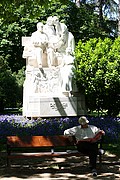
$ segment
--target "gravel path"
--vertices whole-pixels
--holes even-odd
[[[0,157],[0,179],[3,180],[17,180],[22,179],[31,180],[29,179],[38,180],[57,180],[83,180],[87,179],[89,180],[94,179],[92,176],[90,171],[88,167],[88,157],[79,157],[59,158],[54,158],[51,160],[47,159],[49,160],[44,161],[39,159],[29,160],[29,163],[28,160],[13,160],[11,168],[7,168],[6,165],[6,158],[5,154],[1,154]],[[109,179],[113,180],[116,179],[120,179],[120,158],[116,157],[115,155],[109,154],[106,153],[103,158],[103,163],[101,167],[99,166],[101,165],[97,164],[98,174],[98,175],[95,179],[103,180],[104,179],[108,180]],[[61,166],[61,169],[59,169],[59,166]]]

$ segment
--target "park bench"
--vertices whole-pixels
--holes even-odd
[[[11,163],[10,160],[14,159],[29,158],[49,158],[58,157],[79,156],[84,155],[77,151],[76,146],[75,146],[73,141],[72,141],[67,137],[63,135],[56,135],[54,136],[25,136],[21,137],[17,136],[8,136],[7,139],[7,167],[10,167]],[[99,162],[101,165],[102,161],[102,156],[100,152],[99,154]],[[102,148],[102,143],[103,142],[99,141],[99,148]]]

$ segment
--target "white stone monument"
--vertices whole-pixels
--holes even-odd
[[[67,26],[63,23],[59,22],[58,17],[54,16],[55,17],[49,16],[44,26],[41,22],[37,23],[37,31],[32,33],[31,37],[22,37],[22,47],[24,45],[23,56],[26,60],[26,78],[24,83],[23,92],[23,116],[30,117],[47,117],[68,116],[72,116],[81,115],[85,114],[85,103],[84,96],[77,91],[75,83],[73,80],[73,74],[72,70],[74,61],[73,53],[75,48],[75,44],[74,37],[70,31],[69,33]]]

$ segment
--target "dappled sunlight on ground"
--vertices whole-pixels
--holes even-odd
[[[91,180],[95,178],[92,177],[91,172],[88,167],[88,157],[77,157],[57,158],[49,159],[44,161],[43,159],[36,159],[32,160],[30,159],[24,160],[26,159],[16,160],[12,161],[12,163],[11,168],[7,168],[6,165],[6,158],[5,154],[2,154],[0,160],[0,179],[5,180],[11,179],[12,180],[26,179],[27,180],[31,179],[38,180],[36,179],[49,180],[77,180],[81,179],[85,180],[86,179]],[[101,167],[98,163],[97,166],[98,172],[98,176],[94,179],[112,179],[110,180],[116,179],[120,179],[120,158],[119,158],[114,155],[107,153],[106,153],[103,158],[103,163]]]

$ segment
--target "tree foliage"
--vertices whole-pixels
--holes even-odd
[[[17,83],[16,80],[15,76],[12,73],[12,72],[9,67],[7,62],[1,57],[0,58],[0,85],[1,83],[0,90],[0,113],[4,108],[5,107],[16,107],[18,105],[18,101],[20,104],[21,99],[19,98],[21,98],[19,88]]]
[[[77,82],[78,87],[80,91],[82,90],[85,92],[87,105],[89,110],[94,110],[99,108],[107,110],[109,115],[117,115],[119,112],[120,103],[119,99],[120,85],[120,53],[119,55],[120,49],[120,38],[117,38],[114,42],[110,39],[106,37],[103,41],[100,37],[99,39],[94,38],[84,43],[80,40],[76,48],[75,57],[76,57],[75,64],[75,78]]]

